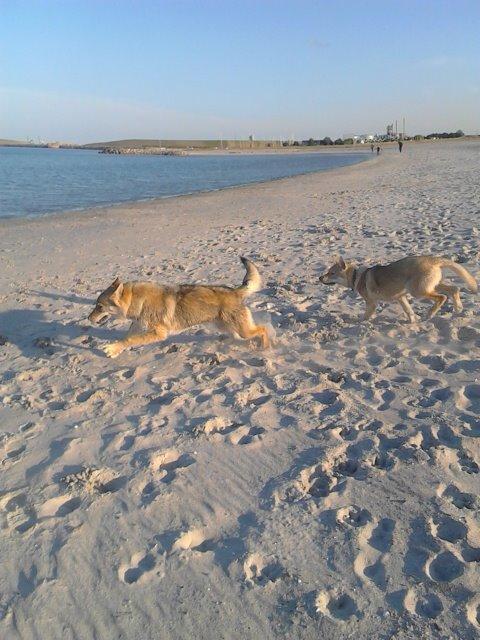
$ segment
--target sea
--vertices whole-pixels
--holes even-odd
[[[365,152],[351,153],[340,152],[324,153],[244,154],[173,156],[139,156],[101,154],[94,150],[0,147],[0,217],[30,217],[75,210],[79,212],[94,207],[182,195],[221,189],[343,167],[368,159],[371,155]]]

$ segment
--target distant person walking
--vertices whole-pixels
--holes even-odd
[[[374,144],[371,144],[371,151],[373,154],[374,150]]]
[[[377,156],[379,155],[381,150],[380,146],[377,146],[376,150],[377,154]]]
[[[399,152],[401,153],[402,151],[403,145],[403,141],[401,140],[398,141]]]

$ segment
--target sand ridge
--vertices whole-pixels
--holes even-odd
[[[372,264],[418,253],[439,253],[463,262],[478,280],[478,143],[420,145],[353,168],[214,193],[91,213],[79,221],[69,216],[6,226],[1,245],[5,268],[0,280],[2,334],[0,388],[3,487],[0,496],[0,535],[4,558],[0,586],[0,631],[4,638],[296,638],[477,638],[480,631],[479,415],[480,327],[476,297],[462,290],[463,311],[455,315],[449,303],[433,321],[425,321],[428,303],[412,303],[422,321],[410,328],[397,307],[387,305],[372,323],[358,324],[365,303],[346,290],[319,285],[318,278],[337,253]],[[127,329],[119,322],[93,328],[85,320],[95,296],[113,276],[153,280],[239,283],[244,275],[237,256],[248,255],[259,265],[265,288],[251,299],[253,314],[271,323],[276,345],[265,352],[201,326],[163,343],[127,352],[111,362],[98,347]],[[68,252],[73,237],[77,251]]]

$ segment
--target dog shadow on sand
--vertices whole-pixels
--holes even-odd
[[[96,351],[96,341],[114,340],[119,338],[125,333],[120,328],[91,325],[87,320],[88,306],[93,307],[94,300],[84,299],[74,295],[63,296],[44,292],[31,292],[55,300],[65,300],[77,304],[86,305],[85,318],[70,319],[65,315],[65,320],[52,318],[51,311],[47,315],[42,308],[23,308],[11,309],[0,313],[0,333],[4,344],[0,345],[0,349],[4,350],[14,344],[26,358],[37,358],[45,355],[50,356],[66,347],[82,350]]]

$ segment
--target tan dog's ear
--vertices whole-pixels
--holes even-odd
[[[347,268],[346,267],[346,264],[342,256],[339,256],[338,261],[337,259],[337,264],[343,269]]]
[[[118,277],[117,277],[111,286],[112,290],[112,297],[116,299],[119,299],[123,291],[123,285],[120,281]]]

